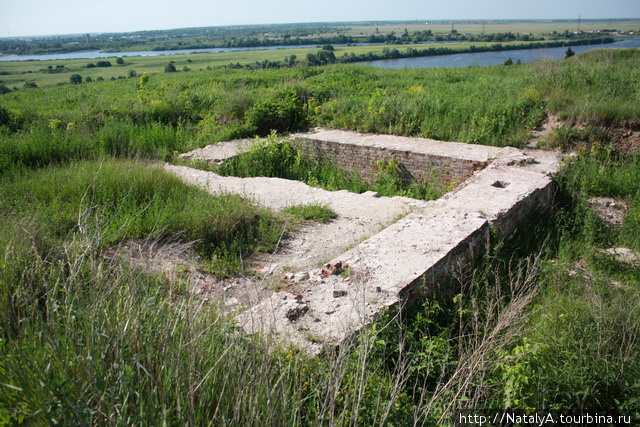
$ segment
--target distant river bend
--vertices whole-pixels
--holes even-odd
[[[471,66],[483,66],[502,65],[510,57],[514,63],[519,59],[523,64],[543,59],[557,60],[564,58],[568,47],[510,50],[473,53],[466,53],[421,57],[367,61],[354,64],[393,69],[418,68],[459,68]],[[640,48],[640,37],[613,43],[593,45],[571,46],[572,50],[577,54],[593,49],[620,48]]]
[[[501,65],[510,57],[515,63],[518,59],[523,63],[531,62],[542,59],[550,59],[555,60],[564,58],[567,47],[528,49],[453,54],[433,56],[356,62],[354,64],[393,69],[416,68],[455,68],[473,66],[482,66]],[[111,58],[122,56],[152,56],[184,54],[202,52],[225,52],[238,51],[287,49],[311,47],[317,47],[317,45],[297,45],[293,46],[278,46],[243,48],[218,48],[190,50],[127,52],[118,52],[108,53],[96,51],[90,52],[80,52],[40,55],[0,57],[0,61],[51,60]],[[578,53],[597,48],[625,48],[640,47],[640,37],[608,44],[588,45],[571,47],[574,52]],[[410,47],[422,46],[429,43],[415,45],[410,45]],[[360,43],[357,45],[368,45],[368,43]]]

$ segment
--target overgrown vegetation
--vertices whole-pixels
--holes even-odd
[[[590,52],[561,62],[483,69],[394,71],[341,67],[253,72],[239,71],[193,73],[6,93],[0,102],[0,424],[256,424],[289,425],[330,424],[429,424],[452,421],[459,408],[549,410],[562,413],[623,415],[640,422],[640,274],[636,264],[621,261],[604,250],[620,246],[640,251],[640,154],[619,150],[607,126],[637,127],[640,123],[637,107],[639,51]],[[240,259],[253,250],[272,250],[284,228],[279,218],[234,196],[212,197],[145,163],[146,159],[172,159],[176,153],[222,139],[256,134],[259,123],[283,123],[281,130],[320,124],[353,129],[502,145],[525,141],[527,131],[539,123],[547,110],[585,128],[566,127],[556,131],[549,144],[579,150],[557,179],[558,207],[536,219],[507,242],[493,235],[491,247],[477,264],[454,274],[453,292],[429,295],[424,305],[404,314],[387,313],[353,344],[310,359],[268,337],[248,337],[239,333],[213,308],[186,291],[187,284],[150,276],[108,256],[113,245],[131,239],[182,239],[193,242],[210,269],[221,274],[236,274],[241,268]],[[291,145],[271,143],[260,146],[230,167],[247,174],[309,174],[319,182],[325,179],[322,164],[301,168],[302,161]],[[610,226],[594,213],[587,200],[593,196],[614,197],[630,206],[620,227]],[[331,215],[324,207],[291,207],[292,214],[322,220]],[[329,183],[339,175],[326,174]]]
[[[257,208],[235,195],[213,196],[202,190],[187,186],[174,176],[156,167],[150,167],[134,161],[101,160],[76,162],[64,166],[50,167],[4,179],[0,194],[3,201],[0,211],[4,225],[0,239],[6,250],[13,240],[30,241],[45,260],[63,255],[58,252],[76,235],[97,238],[91,234],[100,231],[98,250],[129,239],[164,239],[177,235],[189,242],[196,241],[196,249],[208,262],[211,269],[218,273],[231,274],[241,271],[240,257],[256,249],[273,250],[283,231],[281,221],[268,212]]]
[[[562,117],[600,127],[621,124],[636,126],[637,122],[637,54],[611,50],[581,55],[560,63],[546,62],[517,67],[493,67],[480,69],[391,70],[351,67],[252,71],[234,70],[157,76],[136,79],[80,85],[71,91],[66,88],[12,92],[2,95],[2,131],[0,135],[0,170],[10,169],[22,165],[29,167],[108,153],[170,159],[174,152],[181,152],[216,141],[268,133],[271,128],[284,131],[319,125],[370,132],[398,134],[492,145],[518,145],[527,139],[528,131],[540,123],[547,107]]]
[[[559,410],[589,411],[596,410],[606,413],[627,415],[636,420],[640,419],[639,395],[640,353],[637,337],[640,327],[640,274],[637,265],[619,260],[605,253],[605,249],[612,247],[640,248],[640,225],[639,216],[640,186],[638,180],[638,152],[630,154],[616,153],[613,145],[594,144],[588,149],[582,149],[577,158],[573,159],[559,178],[562,205],[549,228],[551,238],[546,249],[551,250],[541,278],[541,294],[535,303],[528,331],[506,357],[505,365],[500,370],[505,385],[504,394],[511,405]],[[587,204],[587,198],[594,196],[614,197],[629,203],[630,208],[621,227],[614,227],[603,222]]]
[[[368,182],[361,178],[357,170],[347,171],[340,168],[328,159],[307,156],[289,142],[281,140],[276,133],[272,133],[268,138],[254,141],[250,150],[223,163],[216,171],[221,174],[242,177],[252,177],[259,176],[276,177],[300,181],[332,191],[345,189],[355,193],[362,193],[366,191],[377,191],[380,195],[390,197],[399,195],[426,200],[438,199],[445,191],[444,186],[437,181],[437,176],[423,182],[407,182],[402,178],[397,160],[386,161],[381,159],[375,165],[378,170],[377,178],[372,182]]]

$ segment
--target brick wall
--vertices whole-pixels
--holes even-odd
[[[330,160],[342,169],[348,172],[356,170],[363,179],[370,182],[375,181],[378,175],[378,170],[376,163],[381,160],[389,161],[395,158],[399,163],[401,174],[406,181],[436,180],[448,186],[460,183],[472,176],[474,172],[487,166],[486,162],[468,160],[415,152],[329,141],[317,140],[310,137],[298,138],[293,142],[308,158],[325,158]]]

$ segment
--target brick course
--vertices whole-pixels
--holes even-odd
[[[425,153],[379,147],[365,146],[339,142],[314,139],[312,135],[304,137],[296,137],[293,144],[309,158],[322,158],[330,160],[343,170],[347,172],[357,171],[360,177],[369,183],[376,180],[379,172],[377,162],[383,160],[388,162],[394,159],[398,160],[401,175],[406,182],[430,180],[435,179],[447,186],[456,185],[471,177],[477,171],[487,166],[488,162],[448,157]]]

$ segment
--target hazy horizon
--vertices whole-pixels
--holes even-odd
[[[60,3],[46,0],[23,0],[19,2],[1,0],[3,13],[0,19],[0,37],[48,36],[93,33],[112,33],[161,30],[197,27],[259,25],[324,22],[329,23],[368,21],[461,20],[558,20],[624,19],[640,17],[640,6],[636,0],[612,0],[606,3],[593,0],[568,0],[561,2],[549,0],[540,0],[535,3],[522,1],[488,0],[481,3],[470,0],[462,0],[445,4],[440,2],[408,0],[395,4],[391,10],[386,1],[372,0],[366,5],[334,0],[310,3],[303,6],[293,0],[274,0],[268,3],[252,0],[241,0],[231,3],[219,1],[188,0],[178,3],[168,0],[114,0],[108,3],[91,3],[79,0],[64,0]]]

